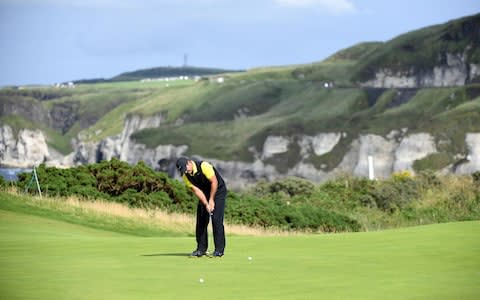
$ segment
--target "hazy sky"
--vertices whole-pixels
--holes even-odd
[[[298,64],[319,61],[339,50],[364,41],[387,41],[402,33],[480,12],[480,0],[403,0],[399,1],[371,0],[0,0],[0,85],[43,84],[90,78],[109,78],[127,71],[160,66],[183,66],[184,54],[188,54],[188,65],[194,66],[236,69],[245,69],[262,66]]]

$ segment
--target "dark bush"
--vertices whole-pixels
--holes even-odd
[[[330,198],[337,202],[337,201],[352,209],[360,205],[368,207],[377,207],[376,202],[373,196],[377,182],[365,178],[348,176],[342,176],[329,181],[320,186],[320,190],[326,194]]]
[[[311,196],[316,186],[311,182],[307,180],[296,177],[289,177],[284,179],[276,181],[270,183],[265,181],[259,181],[253,189],[253,193],[258,196],[262,196],[281,193],[290,197],[297,196]]]
[[[382,209],[386,211],[393,212],[398,209],[402,208],[419,197],[419,185],[414,179],[410,178],[394,178],[377,183],[372,191],[371,195],[375,201],[377,207]]]
[[[7,185],[7,181],[2,177],[4,176],[0,176],[0,187],[2,187],[2,188],[6,186]]]
[[[441,185],[441,182],[439,178],[434,171],[429,170],[425,170],[419,172],[416,177],[416,181],[423,187],[427,188],[428,187],[436,187]]]
[[[480,171],[475,171],[477,172],[472,173],[472,177],[475,183],[476,182],[478,184],[480,184]]]
[[[228,208],[225,213],[226,219],[231,222],[249,225],[267,227],[275,227],[290,230],[320,230],[326,232],[355,231],[359,231],[360,227],[359,223],[351,218],[310,205],[306,204],[294,205],[290,205],[286,202],[278,199],[269,200],[248,196],[241,197],[236,194],[230,194],[227,200],[227,204]]]

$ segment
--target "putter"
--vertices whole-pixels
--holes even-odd
[[[213,212],[210,212],[209,215],[209,221],[212,227],[212,233],[213,231],[213,222],[212,218],[213,216]]]
[[[213,232],[213,222],[212,220],[213,212],[209,212],[209,223],[211,224],[212,228],[212,234]],[[212,254],[208,253],[207,255],[208,257],[212,257],[213,252]]]

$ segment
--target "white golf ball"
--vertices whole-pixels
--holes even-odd
[[[200,283],[204,283],[204,279],[202,278],[200,278],[199,281]]]
[[[248,260],[250,260],[251,262],[252,258],[251,255],[250,257],[249,255]]]

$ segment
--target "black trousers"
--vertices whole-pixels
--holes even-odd
[[[213,234],[214,238],[215,250],[216,251],[223,253],[225,248],[226,240],[225,242],[224,219],[225,203],[227,194],[226,190],[217,190],[214,201],[215,201],[215,208],[213,212],[212,219]],[[208,235],[207,230],[210,219],[209,213],[204,205],[199,200],[197,207],[196,232],[197,249],[200,251],[206,251],[208,248]]]

